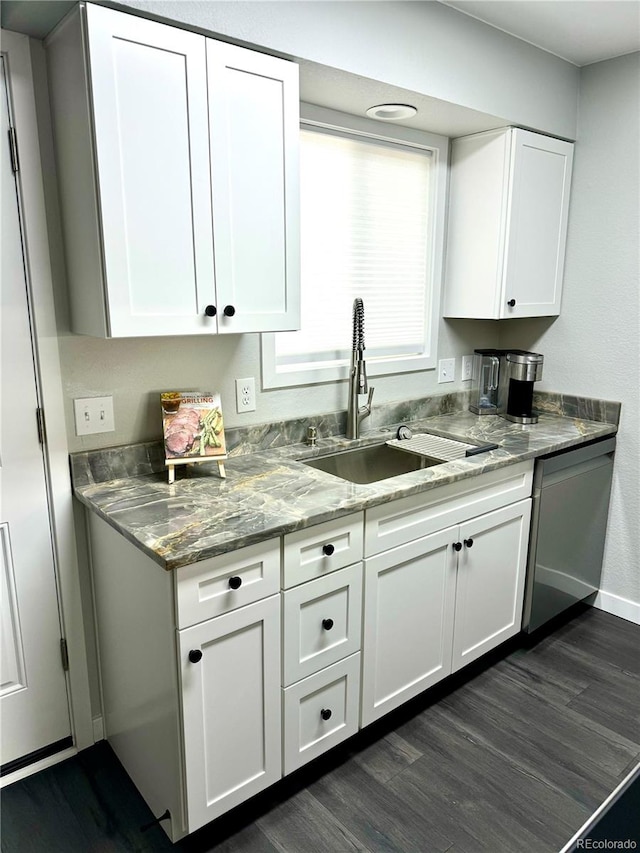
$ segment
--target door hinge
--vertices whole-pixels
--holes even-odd
[[[12,168],[14,174],[19,171],[19,165],[18,148],[16,131],[14,127],[9,127],[8,132],[10,152]]]
[[[36,417],[37,423],[38,439],[40,444],[45,445],[46,441],[46,428],[45,423],[44,412],[42,408],[38,407],[36,410]]]
[[[67,643],[66,639],[62,638],[60,640],[60,647],[63,670],[66,672],[69,671],[69,660]]]

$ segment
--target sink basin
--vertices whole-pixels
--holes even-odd
[[[406,452],[382,444],[338,452],[314,459],[302,460],[305,464],[351,482],[361,484],[367,484],[435,465],[441,464],[442,460]]]

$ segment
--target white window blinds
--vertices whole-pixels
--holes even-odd
[[[364,299],[367,359],[424,352],[426,331],[430,326],[430,188],[432,155],[430,151],[317,129],[301,130],[301,293],[302,331],[276,334],[275,339],[276,362],[282,366],[297,363],[331,363],[348,358],[351,342],[351,314],[354,297]]]

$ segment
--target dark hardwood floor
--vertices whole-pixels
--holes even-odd
[[[178,853],[367,853],[557,853],[640,760],[640,627],[595,609],[586,609],[545,637],[526,647],[519,641],[405,706],[326,756],[173,847],[158,825],[140,830],[154,819],[106,743],[2,790],[1,850],[5,853],[107,853],[174,850]],[[640,846],[640,816],[626,814],[625,832]]]

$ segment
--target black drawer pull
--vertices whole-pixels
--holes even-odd
[[[324,721],[326,721],[330,719],[332,715],[332,711],[329,709],[322,709],[321,712],[321,716]]]
[[[234,576],[229,578],[229,587],[234,590],[239,589],[242,584],[242,578],[238,576]]]
[[[327,631],[331,630],[334,624],[334,623],[333,619],[329,618],[327,618],[322,620],[322,625],[323,629]]]
[[[232,317],[235,315],[236,311],[235,307],[232,305],[228,305],[224,307],[223,312],[226,317]]]
[[[203,654],[200,649],[194,649],[189,651],[188,656],[190,663],[198,663],[202,658]]]
[[[461,551],[463,546],[461,542],[454,542],[452,545],[453,549],[457,552]]]
[[[513,299],[508,300],[507,305],[512,308],[516,306],[516,300],[512,298]]]
[[[322,550],[323,554],[327,556],[331,556],[334,553],[335,549],[334,545],[330,543],[323,545]]]
[[[473,545],[474,540],[471,538],[469,538],[464,540],[464,544],[467,548],[471,548]]]
[[[205,315],[209,317],[213,317],[216,316],[217,311],[216,306],[212,305],[207,305],[205,308]]]

